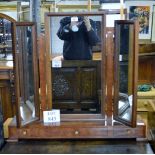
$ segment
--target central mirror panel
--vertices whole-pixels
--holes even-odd
[[[97,54],[100,55],[101,53],[101,45],[100,47],[101,39],[101,16],[64,16],[60,17],[51,17],[52,37],[51,43],[52,67],[52,84],[53,88],[52,92],[53,100],[53,109],[60,109],[62,113],[100,113],[101,109],[100,101],[101,81],[101,60],[93,60],[93,55]],[[60,59],[61,67],[53,65]]]
[[[50,16],[49,24],[50,46],[51,75],[52,94],[52,109],[60,109],[61,114],[100,114],[103,100],[101,100],[102,87],[101,86],[101,77],[102,73],[101,70],[103,47],[102,45],[103,39],[102,35],[103,31],[103,19],[102,15],[88,14],[76,14],[72,15],[68,14],[67,15],[55,16]]]

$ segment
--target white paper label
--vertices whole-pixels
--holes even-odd
[[[137,122],[137,125],[146,125],[142,122]]]
[[[60,122],[60,110],[56,110],[54,109],[50,111],[43,111],[43,119],[44,123],[51,123],[56,122]]]
[[[119,55],[119,61],[122,61],[122,55]]]
[[[62,61],[58,60],[53,60],[52,63],[52,67],[55,68],[61,68],[62,66]]]
[[[75,17],[71,17],[71,22],[77,22],[78,21],[78,17],[74,16]]]

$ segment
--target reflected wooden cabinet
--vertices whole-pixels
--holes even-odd
[[[9,127],[9,139],[30,139],[40,138],[51,139],[72,138],[76,139],[93,138],[145,138],[145,125],[141,122],[137,122],[136,117],[136,101],[137,69],[138,47],[137,22],[133,21],[117,21],[113,31],[106,31],[105,24],[105,12],[86,12],[84,13],[47,13],[45,20],[45,36],[40,36],[39,47],[39,56],[36,47],[36,40],[35,23],[15,23],[14,26],[16,30],[15,34],[16,38],[15,58],[16,108],[17,111],[16,116]],[[57,33],[59,26],[53,26],[56,24],[62,24],[61,22],[64,17],[69,17],[69,23],[71,22],[70,18],[74,16],[75,16],[82,20],[84,16],[88,16],[88,19],[100,21],[101,44],[100,48],[101,60],[59,60],[56,58],[61,58],[63,54],[63,39],[58,38]],[[59,109],[60,113],[61,121],[57,123],[44,123],[43,116],[43,111],[50,111],[53,109]],[[127,30],[126,35],[127,35],[126,40],[129,45],[122,53],[121,48],[124,34],[121,30]],[[63,32],[69,34],[76,34],[71,30]],[[84,31],[84,34],[88,35],[89,31]],[[39,59],[39,73],[38,70],[38,57]],[[129,119],[125,118],[127,113]],[[79,53],[82,48],[79,46]],[[81,23],[85,27],[83,20]],[[32,35],[28,35],[30,30]],[[40,92],[39,89],[39,81],[40,83]],[[29,40],[31,40],[31,44],[29,44]],[[115,40],[113,37],[115,33]],[[90,29],[94,32],[94,29]],[[58,61],[58,64],[54,64]]]
[[[12,91],[11,84],[9,78],[8,80],[4,79],[6,80],[0,80],[0,89],[1,103],[2,109],[3,121],[6,121],[7,118],[10,118],[14,116],[15,112],[14,109],[15,111],[15,103],[12,102]]]
[[[2,108],[3,119],[5,122],[7,118],[10,118],[14,116],[16,112],[15,99],[14,81],[13,64],[13,62],[11,61],[0,61],[0,93]],[[10,66],[7,65],[10,64]]]
[[[4,14],[0,13],[0,95],[2,107],[3,120],[5,121],[6,119],[14,116],[16,112],[15,109],[15,99],[14,94],[15,96],[14,87],[14,83],[13,64],[14,47],[13,40],[13,24],[15,21],[14,19]]]

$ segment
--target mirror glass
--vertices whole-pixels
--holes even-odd
[[[101,30],[102,20],[101,16],[95,16],[54,16],[50,17],[50,40],[52,79],[52,109],[60,109],[61,114],[68,114],[95,113],[101,113],[101,101],[100,97],[101,91],[101,44],[102,40],[101,35]]]
[[[18,75],[19,89],[19,97],[20,95],[19,101],[20,105],[19,106],[21,120],[21,124],[23,125],[28,123],[32,121],[37,119],[36,114],[35,89],[34,70],[34,54],[33,50],[32,27],[30,26],[17,26],[16,29],[16,39],[17,37],[16,44],[16,58],[18,61],[18,71],[19,77]]]
[[[0,61],[7,60],[7,61],[9,60],[13,60],[13,57],[12,52],[13,54],[12,47],[12,22],[6,19],[0,17]]]
[[[118,67],[117,65],[118,68],[116,72],[118,72],[118,95],[116,103],[117,102],[118,102],[117,113],[119,118],[123,119],[123,120],[131,123],[133,114],[133,60],[133,52],[134,42],[133,44],[134,38],[134,24],[124,23],[118,23],[120,24],[116,24],[116,39],[115,37],[117,46],[116,50],[118,50],[118,54],[119,54],[117,57],[119,56]]]

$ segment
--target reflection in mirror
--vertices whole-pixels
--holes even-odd
[[[66,17],[61,16],[57,17],[53,17],[52,16],[51,21],[51,49],[52,58],[58,59],[71,60],[92,60],[93,53],[91,52],[100,52],[101,50],[101,17],[99,16],[77,16],[79,17],[73,16],[68,16]]]
[[[132,51],[133,33],[133,25],[125,24],[120,25],[120,50],[119,54],[121,58],[119,66],[120,72],[120,76],[119,74],[120,79],[119,88],[119,92],[124,94],[124,98],[123,100],[121,99],[123,96],[120,96],[119,104],[120,102],[124,102],[124,104],[118,109],[126,109],[123,115],[120,115],[120,117],[131,122],[132,106],[132,100],[130,105],[129,100],[130,102],[129,98],[132,98],[132,91],[131,93],[132,87],[132,76],[130,71],[132,71],[132,67],[130,62],[132,55]],[[120,104],[119,105],[120,107]],[[120,111],[119,112],[120,114]]]
[[[0,17],[0,60],[13,60],[12,49],[12,25],[11,21],[8,20]]]
[[[20,103],[19,107],[21,120],[21,124],[23,125],[31,122],[32,121],[37,119],[36,114],[35,94],[35,90],[34,71],[34,62],[33,64],[34,58],[33,50],[32,31],[32,27],[28,26],[17,26],[16,29],[17,40],[16,53],[18,57],[18,65],[19,73],[18,71],[19,77],[19,84],[20,88],[19,90],[20,96],[19,103]]]
[[[118,113],[119,117],[120,117],[126,120],[131,121],[132,110],[131,106],[132,108],[132,105],[130,105],[128,95],[127,94],[119,93],[119,98],[118,109]]]
[[[52,107],[55,109],[60,109],[62,114],[65,113],[100,113],[101,111],[100,97],[101,91],[101,39],[101,28],[102,20],[101,16],[52,16],[50,19],[51,50],[52,72]]]
[[[133,54],[135,49],[134,48],[134,39],[135,35],[134,28],[134,21],[131,22],[127,21],[125,23],[125,21],[121,23],[121,21],[115,21],[116,39],[115,41],[116,51],[118,60],[116,60],[115,68],[116,78],[117,80],[115,84],[115,88],[118,90],[115,90],[115,109],[114,114],[115,119],[121,120],[125,120],[122,122],[124,122],[129,125],[131,125],[133,120],[134,111],[132,110],[134,109],[133,96],[134,84],[133,86],[134,81],[133,76],[134,72],[133,67],[134,60],[134,56]]]

